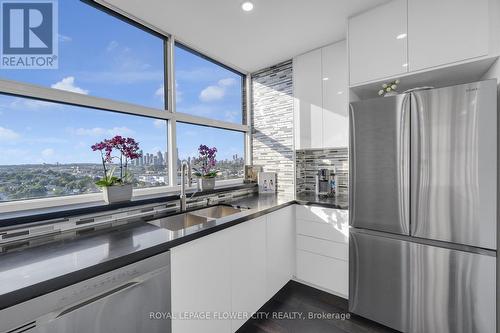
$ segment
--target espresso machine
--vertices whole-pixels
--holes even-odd
[[[336,180],[336,175],[335,170],[320,169],[316,176],[316,185],[315,187],[316,195],[321,196],[336,196],[336,186],[337,188]]]

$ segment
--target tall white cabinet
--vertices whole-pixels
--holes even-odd
[[[348,73],[346,41],[341,41],[293,58],[294,86],[295,137],[295,149],[308,149],[323,148],[344,147],[348,145]]]
[[[322,53],[321,49],[316,49],[293,59],[293,74],[294,94],[295,132],[296,148],[301,149],[322,147],[323,141],[323,125],[322,68]]]
[[[348,101],[349,103],[348,81],[347,44],[345,40],[322,48],[322,85],[323,107],[322,138],[322,148],[341,147],[348,147]]]

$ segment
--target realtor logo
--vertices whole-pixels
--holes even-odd
[[[5,69],[58,69],[58,42],[57,19],[57,2],[54,0],[33,0],[29,1],[17,0],[13,0],[7,1],[5,0],[1,2],[1,58],[0,68]]]

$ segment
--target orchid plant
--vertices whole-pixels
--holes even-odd
[[[194,161],[195,167],[192,168],[196,171],[194,175],[201,178],[214,178],[220,173],[215,168],[217,160],[216,159],[217,148],[215,147],[210,148],[205,145],[200,145],[198,149],[199,155]]]
[[[106,139],[91,146],[92,151],[99,151],[101,155],[101,160],[105,177],[96,182],[96,185],[103,187],[118,185],[123,185],[131,182],[132,177],[128,170],[128,162],[142,156],[139,152],[139,144],[132,138],[126,138],[118,135],[110,139]],[[108,170],[108,164],[112,164],[114,159],[119,160],[120,177],[113,176],[116,168],[115,166]],[[118,150],[119,155],[112,155]]]

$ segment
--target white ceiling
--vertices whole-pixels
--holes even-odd
[[[241,0],[105,0],[110,4],[162,30],[211,57],[244,71],[253,72],[283,61],[310,50],[346,38],[346,19],[350,16],[376,6],[388,0],[253,0],[255,7],[253,11],[248,13],[241,10]]]

